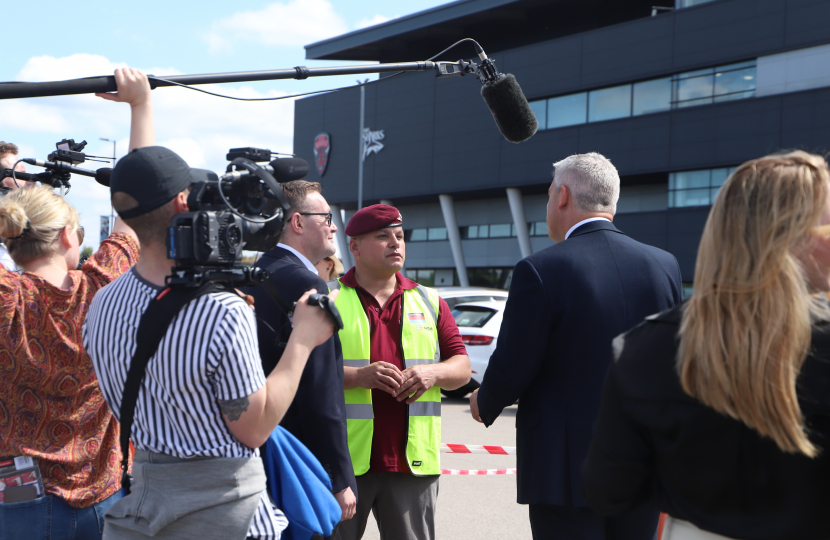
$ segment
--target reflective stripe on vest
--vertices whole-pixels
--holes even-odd
[[[438,296],[434,290],[419,286],[414,289],[404,291],[401,331],[401,342],[405,368],[435,363],[440,361],[437,332]],[[427,391],[415,402],[408,406],[409,422],[406,450],[407,459],[411,472],[417,476],[435,475],[440,474],[439,454],[441,441],[441,400],[440,389],[436,386]],[[370,325],[356,290],[340,283],[340,294],[335,302],[346,327],[339,333],[345,366],[360,368],[370,364]],[[373,430],[373,418],[371,390],[363,388],[344,390],[345,399],[349,447],[355,474],[362,475],[369,471]]]

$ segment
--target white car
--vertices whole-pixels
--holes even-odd
[[[445,300],[451,310],[458,304],[463,303],[487,301],[494,301],[503,304],[507,301],[508,291],[501,289],[481,287],[462,287],[455,286],[451,287],[436,287],[435,289],[441,298]],[[442,390],[443,394],[448,397],[463,397],[478,388],[479,384],[475,379],[471,379],[467,384],[455,390]],[[469,354],[469,344],[465,343],[467,346]]]
[[[458,389],[450,391],[441,390],[448,397],[462,397],[479,387],[491,355],[495,349],[506,302],[499,300],[486,300],[488,301],[470,302],[456,304],[452,312],[470,359],[472,373],[470,383]]]
[[[436,287],[435,289],[441,298],[444,298],[451,310],[457,304],[461,303],[485,301],[492,300],[506,302],[508,294],[508,291],[501,289],[478,287]]]

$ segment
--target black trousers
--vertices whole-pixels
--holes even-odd
[[[534,540],[657,540],[657,531],[659,512],[649,503],[619,516],[611,517],[599,515],[584,507],[569,507],[541,504],[530,504],[529,508],[530,522]]]

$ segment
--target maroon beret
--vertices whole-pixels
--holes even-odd
[[[402,218],[398,209],[392,206],[381,204],[377,204],[365,207],[358,211],[352,216],[345,229],[346,236],[355,237],[387,227],[391,227],[402,226]]]

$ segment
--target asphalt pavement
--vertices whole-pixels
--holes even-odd
[[[480,476],[453,476],[445,475],[440,478],[437,512],[436,534],[438,540],[471,540],[496,538],[531,539],[527,505],[516,504],[516,475]],[[515,419],[517,406],[508,407],[491,427],[487,428],[471,419],[468,399],[452,399],[444,397],[442,401],[442,442],[475,445],[515,446]],[[516,468],[515,456],[467,454],[441,454],[441,467],[447,469],[481,469]],[[368,540],[379,540],[380,536],[374,518],[370,516],[363,539]]]

